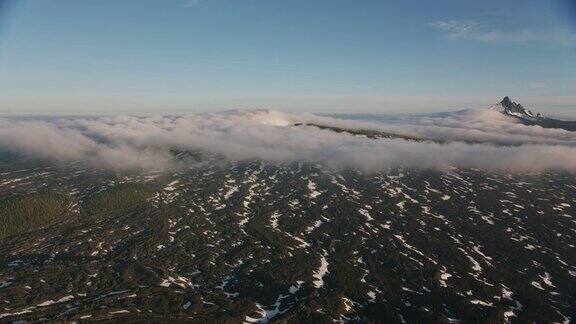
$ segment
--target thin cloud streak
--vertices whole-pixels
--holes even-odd
[[[496,28],[474,20],[440,20],[429,24],[432,28],[445,32],[446,36],[451,39],[460,39],[490,43],[516,43],[539,42],[551,42],[570,46],[576,44],[576,34],[571,34],[565,35],[552,30],[532,30],[528,29],[506,30],[502,28]]]

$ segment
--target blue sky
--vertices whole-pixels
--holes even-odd
[[[176,113],[239,108],[267,108],[291,111],[401,113],[442,111],[487,106],[507,94],[534,109],[569,114],[576,109],[576,7],[569,1],[492,0],[474,1],[452,0],[420,1],[302,0],[29,0],[5,2],[0,17],[0,112],[5,114],[30,113],[50,114],[121,113]]]

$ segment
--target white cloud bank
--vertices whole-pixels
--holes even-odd
[[[396,166],[419,168],[475,167],[495,171],[509,171],[516,172],[553,170],[576,171],[576,133],[566,131],[522,125],[496,111],[474,110],[429,117],[400,119],[393,123],[360,121],[303,114],[290,114],[276,111],[254,110],[180,116],[139,117],[129,116],[90,118],[67,118],[43,121],[0,119],[0,149],[16,151],[29,156],[57,161],[80,161],[95,166],[120,170],[140,169],[145,170],[166,168],[176,163],[170,149],[199,151],[237,161],[257,159],[277,163],[286,163],[298,161],[319,163],[336,168],[354,167],[367,171],[377,171]],[[446,141],[448,143],[417,142],[398,139],[372,139],[305,126],[293,126],[303,122],[358,129],[372,129]]]

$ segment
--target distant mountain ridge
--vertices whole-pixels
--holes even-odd
[[[530,110],[526,109],[520,104],[513,101],[507,96],[496,104],[489,107],[504,114],[515,118],[526,125],[532,126],[536,125],[545,128],[552,128],[561,129],[569,131],[576,131],[576,121],[567,121],[549,118],[540,113],[535,114]]]
[[[417,142],[432,141],[430,140],[418,137],[399,134],[375,130],[357,129],[353,129],[337,127],[335,126],[323,125],[315,123],[296,123],[292,126],[310,126],[319,128],[319,129],[332,131],[338,133],[346,133],[350,134],[354,136],[360,136],[369,138],[374,139],[381,138],[396,139],[400,139]]]

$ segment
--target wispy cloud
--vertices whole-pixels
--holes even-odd
[[[576,42],[576,35],[563,33],[555,30],[534,30],[526,28],[507,28],[488,24],[473,20],[443,20],[430,23],[430,26],[438,30],[445,32],[446,36],[451,39],[461,39],[491,43],[515,43],[538,42],[551,42],[566,45],[574,45]]]
[[[449,20],[444,21],[437,21],[430,24],[433,27],[437,29],[442,30],[448,33],[448,37],[453,38],[464,37],[472,32],[477,28],[478,24],[476,21],[469,21]]]

